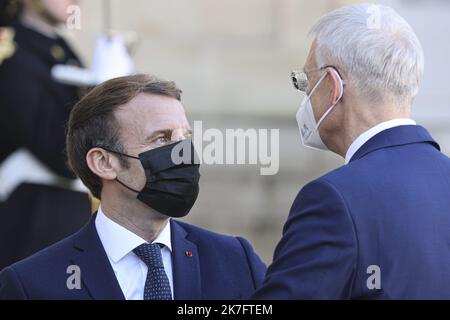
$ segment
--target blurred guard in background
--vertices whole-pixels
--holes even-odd
[[[56,81],[52,76],[52,68],[56,65],[69,65],[80,66],[80,61],[68,45],[56,32],[56,26],[67,19],[67,6],[74,4],[75,0],[0,0],[0,48],[0,269],[33,253],[63,238],[77,230],[86,223],[90,215],[90,205],[88,196],[67,166],[64,151],[65,125],[72,107],[78,101],[81,88]]]

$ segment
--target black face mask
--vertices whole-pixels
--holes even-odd
[[[165,215],[172,217],[182,217],[187,215],[194,204],[197,198],[199,191],[199,178],[200,180],[199,166],[194,147],[190,140],[186,140],[164,146],[141,153],[138,158],[112,150],[102,149],[131,158],[140,160],[145,172],[146,178],[146,183],[144,187],[141,191],[136,190],[128,186],[116,178],[117,182],[126,188],[138,194],[137,198],[148,206]],[[172,161],[172,152],[175,147],[180,152],[175,154],[184,160],[178,165]],[[186,147],[190,148],[190,154],[184,155]]]

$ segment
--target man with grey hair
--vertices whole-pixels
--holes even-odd
[[[357,4],[338,9],[322,17],[312,29],[313,42],[303,72],[293,72],[293,79],[295,87],[307,94],[300,107],[297,116],[303,145],[317,149],[329,150],[345,158],[345,165],[307,184],[299,193],[293,204],[280,241],[275,251],[273,264],[269,267],[263,286],[253,296],[258,299],[450,299],[450,272],[448,266],[450,259],[450,159],[441,153],[438,145],[426,130],[411,119],[411,105],[416,94],[423,71],[424,58],[420,42],[407,22],[389,7],[367,4]]]

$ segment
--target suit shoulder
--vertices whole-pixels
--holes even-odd
[[[183,222],[178,221],[174,221],[175,224],[179,226],[183,229],[188,233],[188,238],[199,244],[207,245],[209,247],[219,247],[223,248],[226,247],[229,251],[231,247],[232,248],[237,249],[241,252],[243,247],[242,238],[235,236],[222,234]]]
[[[300,191],[300,193],[304,192],[308,192],[308,190],[312,189],[323,188],[330,189],[335,189],[337,184],[339,180],[346,177],[350,173],[344,167],[340,167],[333,170],[311,181],[304,185]]]
[[[317,184],[318,183],[326,183],[335,187],[339,185],[343,182],[350,180],[359,180],[366,181],[365,177],[372,174],[373,170],[368,169],[374,165],[365,161],[356,161],[351,163],[341,166],[331,171],[312,181],[311,183]]]
[[[184,229],[190,236],[194,236],[197,238],[203,238],[208,240],[219,241],[225,241],[223,242],[231,241],[235,241],[236,237],[235,236],[227,235],[219,233],[187,223],[176,220],[176,221],[173,222],[178,225]]]
[[[262,282],[266,269],[265,265],[259,257],[250,243],[246,239],[239,236],[233,236],[221,234],[182,222],[174,221],[175,224],[187,233],[187,239],[196,244],[199,250],[203,252],[203,256],[206,256],[216,262],[222,261],[222,266],[235,267],[240,268],[241,274],[245,265],[249,267],[250,274],[252,274],[254,285],[257,286]]]

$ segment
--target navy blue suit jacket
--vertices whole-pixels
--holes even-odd
[[[263,285],[253,296],[258,299],[339,299],[356,298],[379,299],[450,299],[450,159],[441,153],[437,144],[422,126],[399,126],[381,132],[364,144],[352,158],[350,163],[331,172],[306,185],[299,193],[293,204],[280,241],[275,251],[273,264],[269,268]],[[376,288],[378,275],[382,287]]]
[[[30,257],[4,269],[0,274],[0,299],[125,299],[95,228],[94,217],[90,222],[78,232],[62,241]],[[174,299],[190,300],[203,299],[248,299],[254,291],[262,282],[266,268],[247,241],[243,238],[220,235],[182,222],[171,220],[172,250],[174,289]],[[70,265],[79,266],[81,273],[81,289],[68,290],[67,279],[71,274],[65,273]]]

